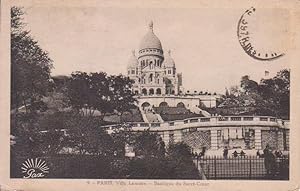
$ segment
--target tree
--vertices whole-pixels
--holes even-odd
[[[137,134],[133,132],[132,131],[132,125],[127,123],[123,123],[116,126],[111,134],[111,136],[114,142],[113,147],[118,157],[123,156],[125,156],[125,146],[127,145],[131,146],[135,145]]]
[[[14,113],[12,114],[11,115],[11,133],[15,138],[15,144],[11,146],[11,154],[15,156],[31,156],[31,157],[39,155],[40,151],[39,147],[38,146],[38,138],[40,135],[37,125],[36,120],[37,122],[37,116],[32,113]]]
[[[47,112],[47,113],[52,114],[56,112],[61,112],[68,108],[68,104],[69,102],[68,98],[65,94],[61,92],[54,91],[52,92],[48,92],[46,96],[42,98],[42,100],[45,105]]]
[[[105,113],[110,112],[114,109],[111,104],[111,93],[109,90],[109,83],[108,79],[107,74],[102,72],[98,73],[92,73],[88,74],[84,72],[76,72],[72,73],[68,83],[68,96],[70,101],[70,105],[76,110],[84,116],[92,116],[96,110],[100,111],[103,119]]]
[[[30,35],[30,31],[24,29],[25,24],[23,21],[23,17],[24,13],[22,9],[18,7],[12,7],[11,10],[11,69],[12,73],[11,78],[11,98],[12,108],[16,108],[16,112],[20,106],[24,106],[27,112],[34,111],[35,109],[39,109],[39,107],[34,105],[39,104],[42,97],[49,91],[53,88],[50,75],[50,71],[52,68],[52,61],[49,57],[48,53],[39,46],[38,41],[34,40]]]
[[[164,157],[165,153],[165,145],[160,136],[154,133],[152,133],[148,130],[144,131],[135,138],[135,143],[134,148],[135,146],[136,155],[144,156],[146,158],[152,157],[159,158]]]
[[[26,156],[29,155],[37,156],[48,155],[52,155],[59,154],[62,149],[66,146],[66,142],[67,138],[62,130],[66,128],[67,122],[71,119],[73,119],[73,115],[71,113],[61,112],[56,112],[52,114],[48,113],[44,115],[37,115],[33,113],[16,113],[12,115],[19,115],[12,117],[11,133],[16,137],[16,144],[12,146],[12,150],[14,154]]]
[[[239,87],[237,86],[231,86],[229,90],[229,97],[235,97],[239,96],[240,92],[241,92]]]
[[[69,108],[69,103],[70,101],[67,95],[68,90],[67,83],[67,82],[69,78],[66,76],[53,76],[52,79],[54,83],[54,87],[53,91],[47,93],[42,99],[43,103],[45,104],[46,110],[47,113],[52,114],[56,112],[60,112],[67,111]]]
[[[290,71],[286,69],[279,71],[276,76],[270,79],[262,79],[259,87],[260,93],[263,98],[268,103],[264,106],[273,112],[273,114],[277,117],[289,118],[290,102]]]
[[[250,93],[257,93],[258,89],[258,83],[252,80],[249,79],[251,78],[247,75],[245,76],[243,76],[240,83],[240,87],[241,87],[243,92],[247,94]]]
[[[135,108],[135,104],[136,100],[131,90],[132,84],[133,82],[127,77],[121,75],[115,76],[107,76],[107,74],[102,72],[98,73],[92,73],[88,74],[84,72],[76,72],[71,75],[68,84],[68,96],[70,101],[70,105],[84,116],[92,116],[96,110],[101,112],[101,118],[103,119],[106,113],[109,113],[115,111],[121,116],[126,111],[130,111],[130,109]]]
[[[113,154],[113,141],[109,134],[104,130],[106,129],[99,128],[101,122],[98,118],[92,117],[80,116],[76,116],[69,120],[68,121],[66,126],[68,130],[67,147],[71,148],[74,151],[82,155],[87,154],[99,155],[108,156]]]
[[[221,105],[224,109],[227,108],[231,110],[231,114],[224,110],[226,114],[233,115],[242,114],[253,115],[251,114],[260,115],[271,115],[276,117],[285,118],[289,118],[290,90],[290,70],[284,69],[277,73],[275,77],[268,79],[263,79],[258,83],[252,80],[251,80],[249,76],[243,76],[240,84],[240,88],[237,86],[231,87],[230,96],[225,99]]]
[[[168,150],[168,157],[167,157],[169,162],[168,164],[169,168],[173,169],[173,173],[175,178],[186,179],[200,179],[199,173],[193,162],[193,156],[191,152],[191,148],[186,144],[182,142],[178,142],[180,143],[170,144]]]
[[[135,100],[134,95],[131,89],[133,84],[133,81],[129,79],[129,78],[122,75],[118,75],[116,76],[111,76],[110,79],[110,90],[112,93],[112,98],[111,103],[112,101],[112,107],[118,112],[120,117],[121,123],[123,122],[122,117],[123,113],[126,111],[131,111],[129,110],[135,108],[136,98]]]
[[[171,144],[169,145],[168,152],[168,156],[177,160],[190,160],[190,159],[192,156],[191,149],[187,144],[180,142],[181,143]]]

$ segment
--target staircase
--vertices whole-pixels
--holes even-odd
[[[208,112],[199,108],[200,107],[192,107],[191,106],[190,111],[193,112],[197,114],[201,114],[206,117],[211,117],[211,114]]]
[[[154,112],[155,111],[151,108],[146,108],[144,111],[140,106],[139,109],[142,115],[142,117],[144,121],[144,122],[149,123],[155,123],[164,122],[160,115]]]
[[[145,111],[143,111],[139,106],[139,109],[142,115],[143,120],[145,123],[149,123],[149,122],[146,116]]]
[[[151,123],[156,123],[161,121],[158,119],[157,114],[151,112],[147,112],[146,115],[146,117],[150,124]]]

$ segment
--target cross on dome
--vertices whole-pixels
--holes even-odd
[[[149,23],[149,29],[152,30],[153,30],[153,23],[152,19]]]
[[[139,51],[147,49],[154,49],[161,50],[162,53],[162,46],[160,41],[156,35],[154,34],[153,27],[153,21],[151,20],[148,25],[149,29],[147,33],[143,38],[141,41],[139,48]]]
[[[175,63],[172,57],[171,56],[171,50],[168,50],[168,56],[165,57],[164,64],[165,67],[175,67]]]

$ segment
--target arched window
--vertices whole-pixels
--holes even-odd
[[[154,89],[151,88],[149,91],[149,95],[153,95],[154,93]]]
[[[152,82],[153,80],[153,74],[150,74],[149,78],[149,82]]]
[[[159,88],[156,89],[156,94],[159,95],[161,95],[161,89]]]
[[[141,106],[144,108],[147,107],[151,106],[150,105],[148,102],[144,102]]]
[[[179,102],[177,105],[177,107],[181,107],[184,108],[185,106],[186,105],[182,102]]]
[[[159,107],[168,107],[168,103],[166,102],[161,102],[159,105]]]
[[[143,88],[142,90],[142,94],[145,95],[147,95],[147,89]]]

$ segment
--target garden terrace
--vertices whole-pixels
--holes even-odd
[[[143,122],[142,114],[140,112],[138,108],[133,108],[135,109],[131,109],[130,112],[124,112],[122,116],[122,122]],[[104,117],[104,121],[110,123],[108,122],[115,123],[120,123],[121,121],[121,117],[115,114],[111,114]]]
[[[182,120],[184,119],[196,117],[203,117],[203,115],[201,114],[197,114],[192,112],[184,107],[154,107],[155,112],[159,114],[161,114],[160,115],[164,121]]]

